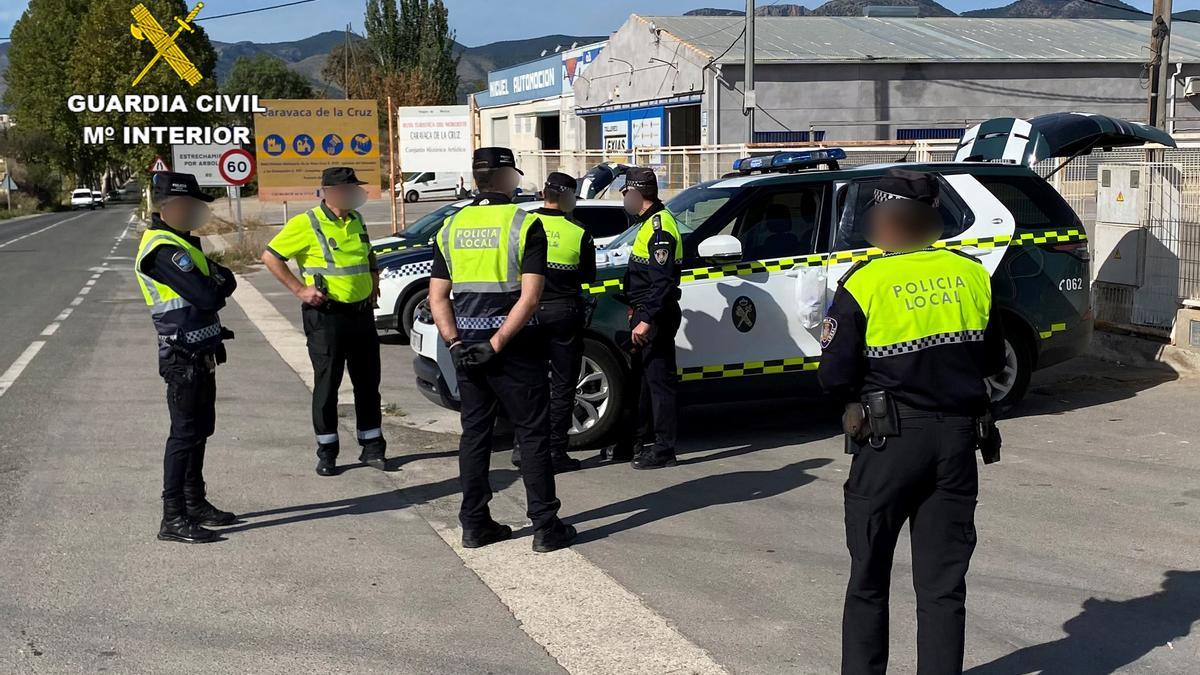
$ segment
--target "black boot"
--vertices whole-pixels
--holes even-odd
[[[553,472],[557,474],[579,470],[582,464],[580,460],[572,458],[564,452],[554,453],[552,457]]]
[[[187,516],[198,525],[205,526],[226,526],[234,524],[237,520],[236,514],[218,509],[206,499],[206,488],[204,482],[197,485],[185,485],[184,494]]]
[[[568,547],[574,542],[577,536],[576,528],[557,520],[549,528],[534,533],[532,550],[541,553],[546,553]]]
[[[340,472],[336,465],[336,461],[338,454],[338,446],[318,446],[317,452],[318,460],[316,468],[316,473],[320,476],[337,476]]]
[[[186,543],[207,543],[217,540],[217,533],[199,526],[187,516],[185,503],[182,498],[163,499],[163,516],[157,538],[163,541],[172,541]]]
[[[478,548],[510,539],[512,532],[511,527],[493,521],[481,528],[469,531],[464,529],[462,537],[462,544],[464,548]]]
[[[381,438],[376,442],[362,445],[362,451],[359,458],[359,461],[379,470],[386,470],[386,444]]]
[[[676,466],[677,462],[674,452],[663,452],[653,449],[649,449],[634,458],[631,464],[634,469],[645,470],[656,469]]]

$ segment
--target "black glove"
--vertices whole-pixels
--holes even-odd
[[[465,352],[462,358],[466,369],[476,369],[484,367],[496,354],[495,350],[492,346],[490,342],[482,342],[467,346],[461,351]]]
[[[458,370],[464,369],[467,367],[464,358],[467,352],[466,346],[460,341],[456,341],[448,348],[454,367]]]

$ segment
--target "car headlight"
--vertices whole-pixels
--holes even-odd
[[[415,320],[421,323],[431,325],[434,323],[432,312],[430,308],[428,299],[423,299],[417,306],[414,312],[414,316]]]

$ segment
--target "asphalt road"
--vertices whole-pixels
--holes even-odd
[[[341,478],[316,478],[296,307],[260,273],[249,274],[222,318],[238,335],[220,372],[219,429],[210,444],[208,478],[214,502],[245,515],[216,545],[189,547],[155,541],[165,407],[155,366],[153,332],[131,272],[134,235],[119,240],[131,211],[114,208],[0,223],[0,344],[0,398],[0,672],[667,672],[836,673],[846,563],[840,490],[848,466],[827,405],[794,399],[685,409],[678,468],[654,472],[593,466],[558,480],[563,515],[583,533],[573,552],[531,555],[527,530],[514,542],[473,552],[457,548],[454,437],[431,423],[406,383],[407,345],[384,344],[385,396],[405,414],[386,417],[391,473],[355,466],[351,449]],[[1002,424],[1005,461],[982,469],[977,550],[969,577],[967,667],[975,675],[1030,673],[1196,673],[1200,654],[1200,457],[1194,420],[1200,401],[1198,382],[1084,359],[1037,375],[1029,400]],[[892,673],[914,673],[914,609],[906,540],[902,539],[893,574]],[[520,479],[499,453],[494,460],[494,516],[519,528],[525,523]]]

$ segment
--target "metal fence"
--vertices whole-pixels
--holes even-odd
[[[1068,202],[1084,223],[1090,238],[1094,238],[1097,210],[1099,166],[1109,165],[1142,167],[1148,179],[1141,228],[1145,230],[1138,284],[1094,283],[1094,305],[1098,319],[1109,323],[1146,326],[1166,336],[1183,299],[1200,299],[1200,140],[1184,140],[1177,149],[1160,150],[1151,155],[1144,149],[1120,149],[1078,157],[1056,172],[1061,160],[1051,159],[1034,166]],[[550,171],[562,171],[577,176],[604,161],[655,167],[666,197],[697,183],[718,178],[730,172],[735,159],[782,150],[804,150],[821,144],[756,145],[638,148],[624,154],[609,154],[602,150],[518,152],[518,161],[529,187],[540,186]],[[915,142],[867,142],[838,144],[848,155],[841,165],[846,168],[901,161],[920,162],[951,161],[956,141],[919,141]]]

